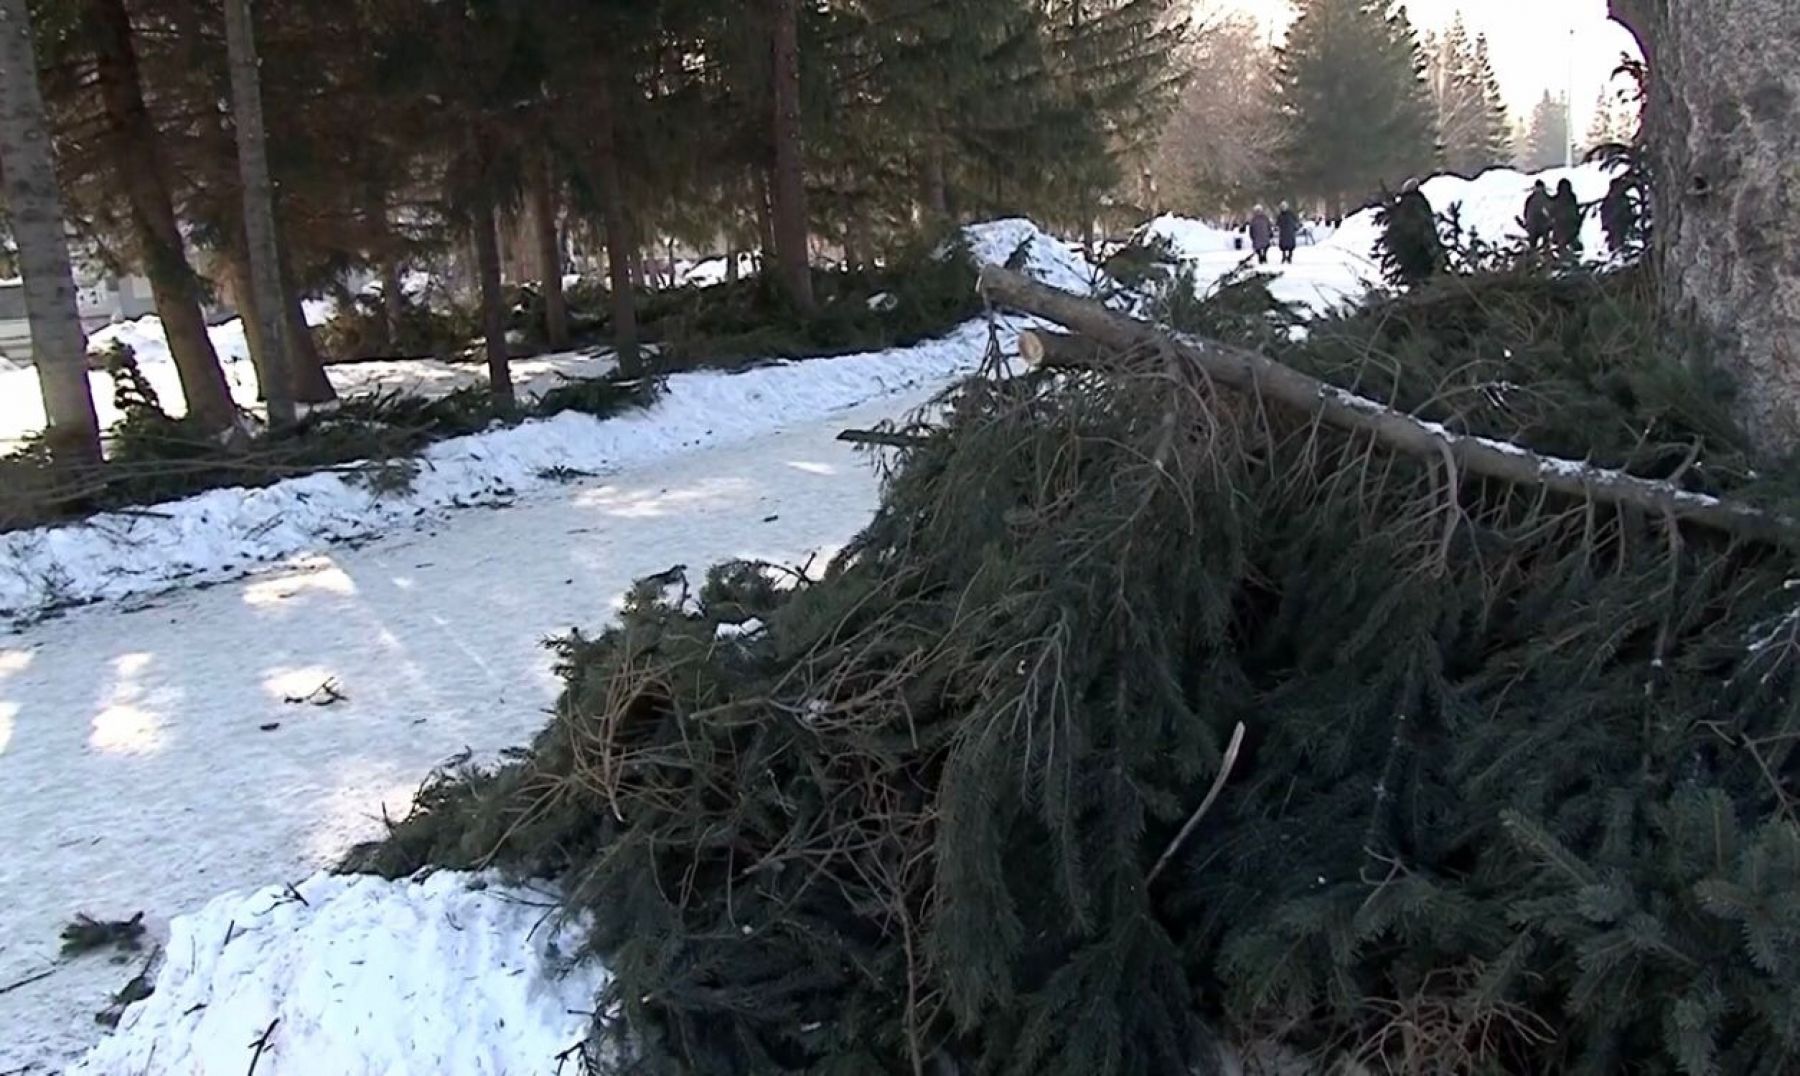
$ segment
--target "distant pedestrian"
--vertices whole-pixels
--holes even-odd
[[[1258,264],[1266,264],[1274,233],[1274,227],[1263,205],[1256,205],[1249,224],[1249,234]]]
[[[1300,218],[1285,200],[1280,206],[1276,221],[1276,227],[1282,264],[1292,264],[1297,247],[1301,228]]]
[[[1583,247],[1581,236],[1583,212],[1570,180],[1566,179],[1561,180],[1555,193],[1552,197],[1550,207],[1552,242],[1558,250],[1578,255]]]
[[[1624,253],[1639,236],[1639,211],[1635,200],[1633,176],[1623,173],[1613,179],[1600,207],[1600,217],[1609,248],[1615,254]]]
[[[1546,185],[1542,180],[1537,180],[1525,202],[1523,220],[1529,245],[1536,250],[1542,250],[1550,241],[1552,229],[1552,198]]]
[[[1382,263],[1389,279],[1396,283],[1411,285],[1423,283],[1444,268],[1445,254],[1433,209],[1416,180],[1408,180],[1400,194],[1392,199],[1384,209],[1384,230],[1381,240]]]

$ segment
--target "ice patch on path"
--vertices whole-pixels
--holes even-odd
[[[196,914],[175,918],[151,998],[127,1010],[116,1033],[92,1049],[70,1076],[244,1076],[265,1030],[268,1044],[254,1064],[258,1076],[377,1073],[387,1076],[479,1076],[558,1071],[557,1057],[584,1039],[606,973],[595,961],[573,962],[585,934],[579,925],[550,917],[552,900],[541,894],[488,884],[481,877],[445,872],[421,882],[391,882],[371,877],[318,875],[297,887],[302,902],[280,887],[215,899]]]
[[[652,408],[604,420],[575,413],[442,442],[424,451],[410,492],[380,496],[350,477],[323,472],[256,489],[219,489],[147,510],[101,515],[77,524],[0,534],[0,617],[22,618],[52,607],[152,594],[190,578],[222,579],[244,574],[256,565],[341,541],[417,526],[426,515],[447,508],[493,503],[565,481],[570,472],[598,472],[651,462],[698,446],[748,440],[812,418],[919,385],[941,384],[978,369],[988,343],[987,324],[976,320],[939,339],[900,349],[763,367],[737,374],[698,372],[670,376],[665,396]]]
[[[966,226],[964,232],[971,256],[978,265],[1004,266],[1021,245],[1029,241],[1026,263],[1023,268],[1025,274],[1049,286],[1084,295],[1092,293],[1103,276],[1102,271],[1086,259],[1078,249],[1048,234],[1032,221],[1022,218],[1009,218]]]

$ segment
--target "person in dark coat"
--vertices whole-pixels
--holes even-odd
[[[1525,202],[1523,220],[1528,241],[1532,249],[1541,250],[1549,243],[1552,229],[1551,212],[1552,198],[1544,182],[1537,180]]]
[[[1634,195],[1634,179],[1629,175],[1620,175],[1613,179],[1600,207],[1600,217],[1609,248],[1615,254],[1625,252],[1638,236],[1640,220],[1638,208]]]
[[[1276,221],[1276,228],[1282,264],[1292,264],[1297,247],[1300,228],[1300,219],[1288,202],[1281,202]]]
[[[1263,206],[1257,205],[1249,224],[1249,234],[1258,264],[1266,264],[1274,235],[1273,225]]]
[[[1445,268],[1445,254],[1433,209],[1416,180],[1409,180],[1400,193],[1385,208],[1385,226],[1381,241],[1382,263],[1390,278],[1397,283],[1418,285]]]
[[[1573,188],[1571,181],[1565,178],[1559,184],[1550,206],[1552,242],[1558,250],[1579,254],[1583,247],[1581,235],[1583,212]]]

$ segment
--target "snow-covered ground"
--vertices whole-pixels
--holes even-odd
[[[719,442],[596,478],[539,487],[501,510],[458,513],[362,546],[304,558],[252,579],[170,593],[134,612],[111,606],[85,608],[0,641],[0,987],[53,967],[50,977],[0,996],[0,1070],[67,1061],[101,1034],[91,1017],[136,969],[94,957],[58,962],[57,932],[77,912],[122,919],[142,909],[157,928],[222,892],[302,879],[333,861],[353,842],[379,835],[381,815],[400,816],[428,769],[466,747],[482,758],[531,738],[558,690],[543,638],[608,620],[631,581],[681,562],[696,569],[737,556],[800,564],[813,550],[837,548],[866,522],[879,492],[867,461],[833,438],[844,427],[870,425],[922,405],[939,386],[922,384],[755,439]],[[345,698],[327,707],[300,701],[329,680]]]
[[[153,1071],[198,1076],[243,1076],[253,1065],[261,1076],[380,1073],[389,1076],[443,1076],[558,1071],[558,1061],[585,1040],[604,968],[575,960],[583,941],[581,926],[552,915],[555,893],[513,889],[478,876],[441,872],[417,884],[319,875],[292,887],[271,886],[249,896],[224,896],[173,922],[156,994],[126,1011],[119,1029],[74,1070],[84,1076],[136,1076]]]
[[[1271,293],[1279,299],[1318,313],[1361,296],[1381,277],[1374,253],[1380,233],[1374,210],[1365,210],[1346,219],[1340,227],[1313,245],[1301,245],[1292,264],[1283,266],[1273,251],[1267,265],[1255,265],[1251,251],[1234,249],[1236,234],[1193,219],[1169,215],[1146,224],[1146,234],[1168,239],[1179,256],[1195,266],[1198,285],[1205,289],[1236,270],[1248,267],[1269,275]],[[1472,180],[1442,175],[1426,181],[1421,188],[1438,214],[1459,206],[1463,227],[1494,243],[1524,238],[1519,222],[1534,180],[1542,178],[1553,191],[1560,179],[1569,177],[1582,204],[1594,203],[1605,195],[1612,174],[1604,165],[1595,164],[1532,175],[1508,169],[1491,170]],[[1596,213],[1589,212],[1584,222],[1583,241],[1590,259],[1604,257],[1605,235]]]
[[[48,607],[147,595],[184,580],[230,578],[271,560],[341,541],[386,533],[444,509],[499,502],[563,481],[570,471],[597,473],[641,464],[698,446],[745,440],[780,429],[800,416],[817,415],[917,385],[940,385],[975,368],[984,352],[989,328],[977,320],[938,340],[903,349],[762,367],[741,373],[695,372],[671,376],[664,398],[648,410],[603,420],[577,412],[437,443],[424,452],[410,492],[381,493],[352,475],[319,472],[258,489],[217,489],[141,512],[100,515],[71,525],[0,534],[0,617],[27,617]]]

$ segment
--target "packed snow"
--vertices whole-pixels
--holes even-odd
[[[320,472],[257,489],[218,489],[145,511],[99,515],[72,525],[0,534],[0,617],[24,617],[51,607],[151,594],[182,580],[230,578],[269,561],[336,542],[371,537],[409,526],[442,509],[499,503],[564,480],[570,471],[596,473],[642,464],[701,445],[754,439],[793,422],[919,385],[941,385],[976,368],[985,352],[989,327],[976,320],[942,338],[909,348],[760,367],[743,373],[697,372],[672,375],[664,398],[648,410],[602,420],[577,412],[437,443],[422,453],[412,487],[405,493],[384,493],[351,475]]]
[[[583,1044],[605,971],[593,961],[579,961],[583,925],[552,914],[555,894],[507,888],[486,877],[441,872],[419,882],[318,875],[293,887],[271,886],[248,896],[227,895],[173,921],[151,998],[127,1010],[117,1030],[71,1070],[71,1076],[137,1076],[152,1072],[202,1076],[241,1076],[252,1067],[262,1076],[380,1073],[390,1076],[484,1076],[557,1071],[558,1059]]]
[[[1004,265],[1024,246],[1026,254],[1022,272],[1048,285],[1079,294],[1090,294],[1101,277],[1101,271],[1085,258],[1079,249],[1045,232],[1029,219],[1009,218],[968,226],[963,230],[971,255],[979,264]]]

